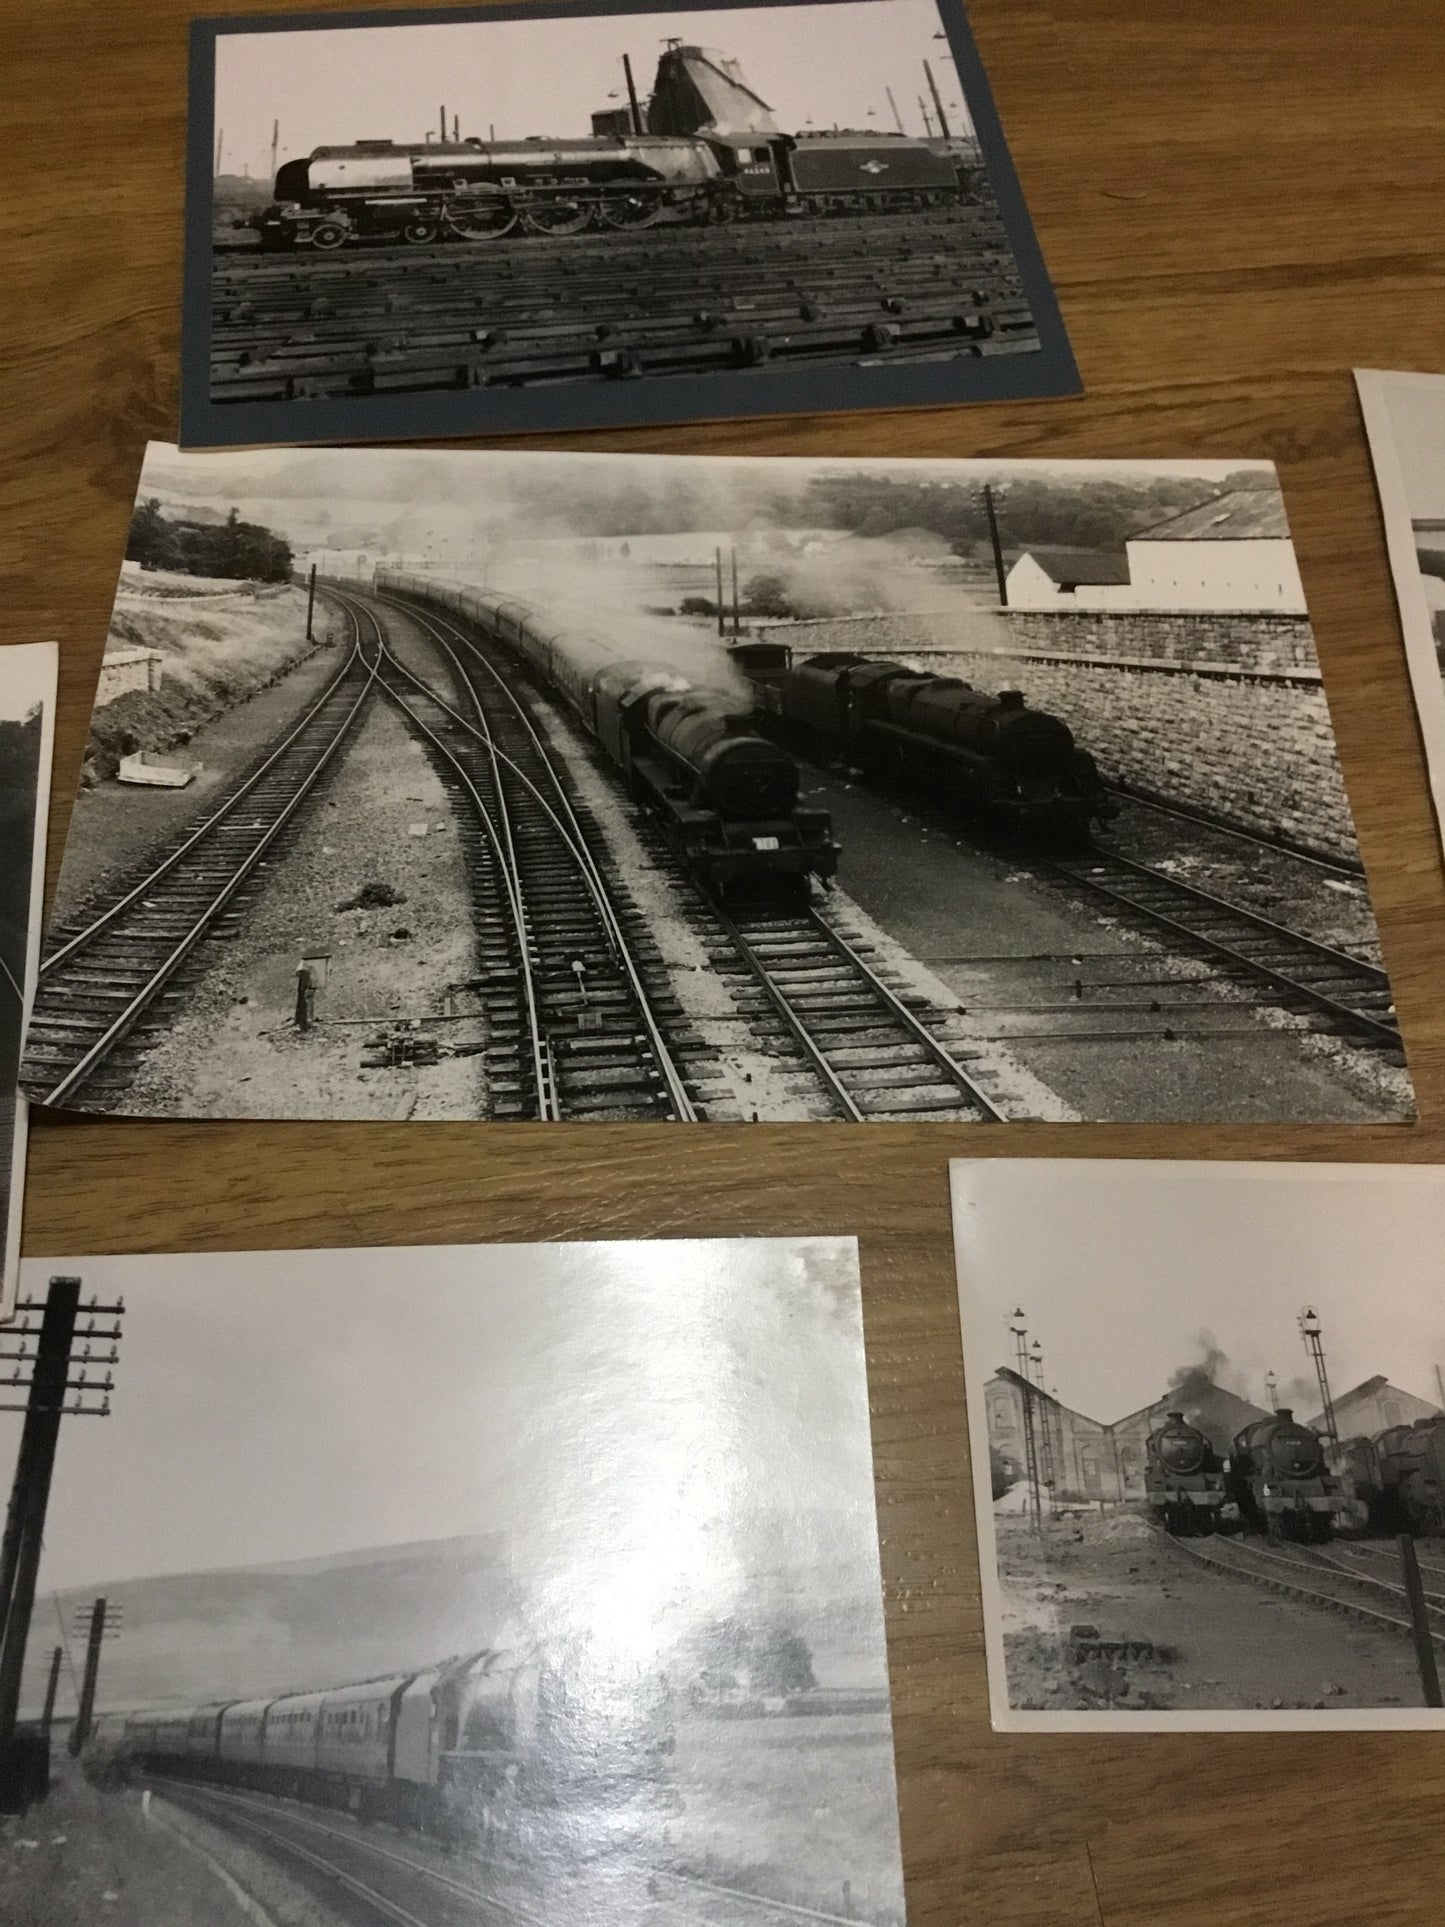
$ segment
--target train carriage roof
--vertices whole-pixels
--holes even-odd
[[[417,1676],[414,1672],[338,1688],[318,1696],[323,1704],[323,1710],[329,1711],[337,1707],[386,1699],[411,1685]]]

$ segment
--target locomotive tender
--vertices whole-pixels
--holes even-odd
[[[1227,1490],[1247,1527],[1265,1532],[1272,1541],[1287,1538],[1323,1542],[1333,1536],[1334,1516],[1343,1502],[1340,1484],[1327,1470],[1324,1445],[1317,1432],[1295,1420],[1291,1408],[1283,1407],[1272,1417],[1255,1421],[1236,1436],[1229,1459]]]
[[[462,1831],[504,1790],[532,1803],[588,1796],[601,1776],[643,1787],[658,1779],[675,1744],[665,1683],[629,1683],[627,1694],[612,1694],[602,1712],[587,1694],[580,1707],[569,1692],[565,1665],[516,1652],[492,1649],[462,1655],[433,1668],[333,1688],[261,1699],[145,1709],[125,1715],[117,1740],[119,1753],[137,1769],[237,1786],[349,1811],[361,1818],[445,1834]]]
[[[477,587],[385,569],[376,571],[375,587],[460,615],[500,642],[560,696],[617,770],[692,876],[718,895],[805,894],[812,876],[825,880],[837,870],[838,853],[827,811],[799,806],[799,769],[787,752],[755,730],[750,707],[724,691],[691,684],[670,667],[624,657],[616,647],[594,636],[563,629],[527,604]]]
[[[1145,1480],[1146,1499],[1158,1522],[1175,1536],[1207,1535],[1218,1529],[1227,1497],[1222,1463],[1206,1434],[1187,1422],[1182,1412],[1172,1410],[1148,1438]]]
[[[1086,842],[1093,823],[1106,821],[1118,812],[1091,755],[1077,746],[1070,727],[1057,716],[1028,708],[1021,692],[1009,690],[990,695],[957,678],[914,671],[894,662],[843,652],[816,654],[798,661],[778,643],[744,645],[734,651],[757,687],[762,708],[786,733],[852,760],[872,779],[902,781],[967,815],[985,818],[1002,827],[1063,843]]]
[[[538,234],[569,235],[595,224],[612,229],[646,228],[666,216],[694,223],[906,210],[959,202],[969,189],[965,165],[949,142],[888,134],[849,133],[789,135],[776,130],[766,106],[744,82],[735,63],[704,49],[677,45],[662,53],[648,110],[647,129],[569,139],[461,140],[398,144],[386,139],[322,146],[279,167],[272,204],[253,219],[264,247],[333,250],[370,238],[426,245],[445,239],[490,240],[519,228]]]

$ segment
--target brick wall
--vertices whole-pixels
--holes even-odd
[[[1009,633],[1078,660],[1060,660],[986,647],[939,650],[912,616],[887,615],[847,622],[786,625],[773,632],[800,653],[846,648],[887,656],[928,673],[954,675],[984,690],[1021,689],[1031,705],[1062,716],[1108,776],[1212,812],[1245,827],[1335,855],[1357,856],[1355,834],[1307,620],[1292,617],[1242,618],[1066,614],[1011,615]],[[1281,675],[1298,670],[1299,681],[1257,680],[1203,672],[1203,664],[1227,666],[1231,648],[1242,657],[1252,637],[1248,669]],[[1289,655],[1290,661],[1265,666],[1260,655]],[[1163,649],[1172,637],[1177,657]]]

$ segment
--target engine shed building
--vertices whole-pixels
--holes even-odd
[[[1338,1434],[1341,1439],[1362,1436],[1370,1437],[1390,1427],[1440,1415],[1441,1407],[1392,1384],[1384,1375],[1374,1375],[1332,1400]],[[1317,1430],[1324,1430],[1324,1413],[1317,1413],[1304,1422]]]

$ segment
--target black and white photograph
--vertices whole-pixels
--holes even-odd
[[[1445,1232],[1445,1179],[1437,1167],[1066,1160],[955,1161],[950,1170],[992,1718],[1000,1731],[1440,1727],[1445,1634],[1445,1332],[1438,1263]]]
[[[25,1090],[42,1105],[156,1116],[673,1121],[1408,1120],[1414,1103],[1278,482],[1260,462],[860,462],[381,450],[189,453],[155,445],[144,464],[24,1061]]]
[[[58,658],[54,643],[10,645],[0,649],[0,1325],[13,1314],[19,1260],[27,1131],[26,1105],[17,1088],[25,1019],[34,990],[40,948],[45,854]]]
[[[51,1489],[29,1504],[44,1551],[7,1624],[0,1731],[30,1775],[30,1812],[0,1839],[6,1917],[41,1927],[112,1918],[126,1927],[230,1927],[253,1923],[675,1927],[675,1923],[905,1922],[856,1245],[850,1240],[736,1240],[30,1260],[23,1273],[33,1358],[48,1346],[86,1384],[61,1420]],[[21,1420],[0,1419],[0,1472],[10,1479]]]
[[[1437,821],[1445,832],[1445,627],[1445,375],[1356,370],[1356,380],[1370,445],[1415,703],[1425,751]]]
[[[193,29],[181,444],[198,446],[392,439],[1070,394],[1081,384],[960,0],[752,0],[660,10],[586,0],[581,4],[197,22]]]

